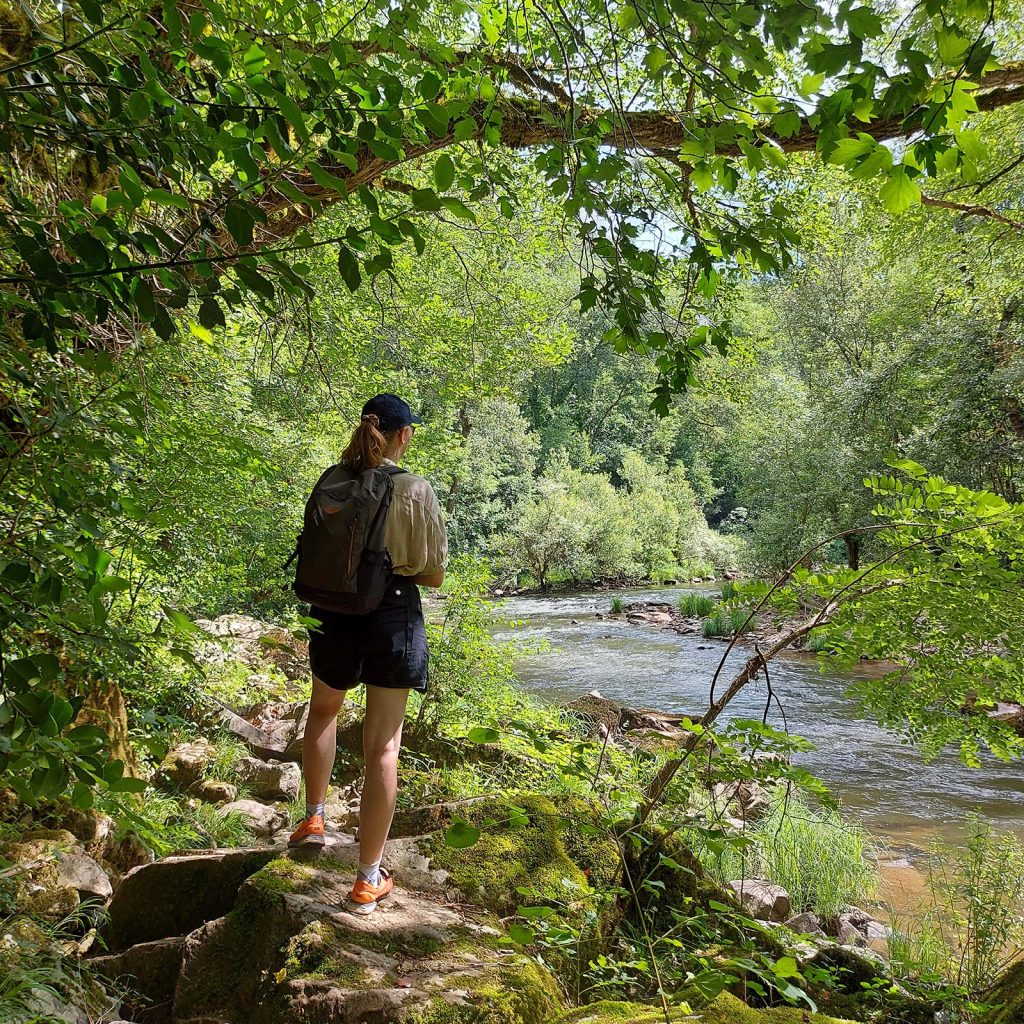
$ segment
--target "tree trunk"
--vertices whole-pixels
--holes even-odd
[[[858,536],[852,535],[847,535],[844,539],[847,555],[848,567],[853,570],[858,570],[860,567],[860,554],[861,542]]]
[[[461,475],[457,471],[451,479],[445,503],[445,511],[448,516],[453,515],[461,482]],[[459,425],[462,438],[462,448],[465,449],[468,445],[468,440],[472,429],[472,425],[466,404],[462,403],[459,410]]]
[[[111,758],[123,761],[126,775],[138,777],[140,768],[137,758],[130,742],[125,700],[119,684],[113,679],[100,680],[90,676],[79,689],[79,694],[85,696],[85,703],[76,720],[77,724],[92,724],[101,728],[108,734]]]

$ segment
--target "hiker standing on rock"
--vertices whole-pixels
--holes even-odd
[[[437,587],[444,582],[447,540],[438,502],[429,482],[398,467],[420,422],[405,401],[393,394],[380,394],[369,400],[339,464],[325,471],[308,500],[297,549],[296,594],[311,604],[310,615],[322,624],[310,631],[309,653],[313,682],[303,746],[306,816],[288,841],[291,847],[324,845],[324,804],[336,754],[336,720],[348,690],[363,682],[367,686],[363,732],[365,772],[360,804],[358,873],[346,907],[354,913],[369,914],[392,892],[393,878],[380,864],[396,805],[398,758],[409,690],[425,691],[428,679],[427,639],[418,585]]]

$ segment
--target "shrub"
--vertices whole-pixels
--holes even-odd
[[[612,614],[622,614],[625,609],[625,600],[621,597],[613,597],[611,601],[610,610]]]
[[[973,813],[967,820],[968,837],[966,843],[934,843],[930,852],[927,886],[932,904],[918,920],[894,920],[893,962],[911,975],[927,981],[939,973],[975,996],[980,995],[1012,960],[1024,953],[1024,846],[1012,833],[1000,833],[982,816]]]
[[[680,596],[677,603],[679,613],[688,617],[704,617],[709,615],[715,610],[715,601],[707,595],[699,593],[687,593]]]
[[[146,846],[160,857],[179,850],[240,846],[251,841],[252,836],[243,817],[237,814],[220,815],[216,806],[198,801],[184,800],[148,792],[145,801],[138,810],[131,810],[121,804],[120,813],[124,821],[123,830],[134,835]]]
[[[737,594],[737,587],[733,581],[727,581],[722,585],[721,592],[721,598],[723,602],[727,602],[735,598]]]

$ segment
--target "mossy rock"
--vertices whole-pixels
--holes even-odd
[[[400,889],[375,913],[365,918],[342,911],[351,876],[281,857],[264,865],[243,883],[231,912],[185,937],[181,971],[175,993],[173,1014],[184,1019],[214,1018],[239,1024],[278,1024],[283,1020],[386,1020],[416,1024],[544,1024],[562,1011],[565,1003],[549,970],[510,949],[499,920],[482,912],[467,913],[426,896]]]
[[[78,908],[80,901],[77,890],[61,881],[57,867],[57,860],[60,853],[76,849],[77,841],[74,835],[64,829],[36,829],[25,832],[18,840],[5,844],[0,850],[0,857],[16,865],[22,865],[25,869],[10,875],[5,884],[14,911],[39,920],[56,923],[66,919]]]
[[[729,993],[722,993],[716,999],[696,1010],[686,1007],[670,1008],[669,1017],[671,1021],[690,1021],[699,1020],[701,1024],[811,1024],[851,1024],[847,1021],[822,1014],[812,1014],[803,1009],[790,1007],[759,1009],[748,1006]],[[603,1001],[573,1010],[557,1019],[556,1024],[660,1024],[664,1024],[665,1016],[661,1006],[627,1002]]]
[[[516,957],[511,964],[502,967],[490,978],[472,985],[459,999],[453,1000],[451,994],[434,1000],[431,1005],[408,1019],[411,1024],[549,1024],[564,1006],[563,997],[550,973],[533,961],[523,957]]]
[[[517,905],[531,900],[559,905],[577,902],[591,891],[591,881],[613,882],[618,868],[617,845],[596,833],[597,808],[580,798],[561,798],[558,807],[549,796],[523,794],[455,805],[462,818],[482,831],[479,841],[467,849],[455,849],[446,845],[441,829],[421,843],[433,866],[447,871],[451,884],[467,897],[502,914],[514,914]],[[529,891],[529,896],[516,892],[519,887]]]
[[[1003,974],[985,1000],[989,1007],[978,1019],[977,1024],[1022,1024],[1024,1020],[1024,960],[1011,967]]]

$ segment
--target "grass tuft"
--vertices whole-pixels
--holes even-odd
[[[729,617],[723,611],[717,611],[705,619],[702,625],[702,635],[706,638],[718,638],[730,636],[732,633],[731,623]]]
[[[696,852],[709,871],[723,882],[742,877],[766,878],[788,890],[794,913],[812,911],[827,919],[836,919],[847,907],[874,895],[878,885],[878,875],[872,861],[873,841],[867,832],[857,824],[846,821],[835,811],[813,809],[802,798],[776,799],[769,813],[749,830],[753,843],[743,849],[727,845],[720,853],[699,847]]]
[[[687,593],[680,596],[677,603],[677,608],[680,614],[687,617],[704,617],[713,613],[716,604],[714,599],[705,594],[695,593]]]

